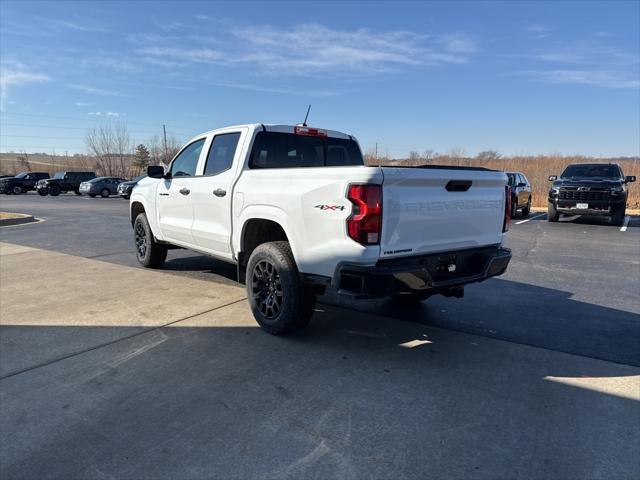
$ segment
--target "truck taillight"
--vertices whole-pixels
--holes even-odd
[[[327,131],[322,129],[312,128],[304,126],[294,126],[294,133],[298,135],[313,136],[323,137],[327,137],[328,135]]]
[[[347,220],[347,227],[349,236],[355,241],[364,245],[374,245],[380,243],[380,239],[382,220],[382,185],[360,184],[353,184],[349,186],[347,197],[354,205],[351,216]]]
[[[509,225],[511,217],[512,201],[512,191],[510,186],[505,186],[505,205],[503,225],[503,232],[507,232],[509,229]]]

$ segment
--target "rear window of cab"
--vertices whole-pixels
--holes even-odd
[[[329,166],[360,166],[364,164],[361,152],[357,143],[353,140],[275,132],[260,132],[256,135],[249,162],[249,167],[253,169],[318,167]]]

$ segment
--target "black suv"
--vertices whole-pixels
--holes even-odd
[[[557,222],[561,213],[580,215],[605,215],[611,217],[611,223],[620,226],[624,221],[628,190],[627,184],[636,181],[636,176],[624,176],[620,165],[607,163],[587,163],[585,164],[572,164],[567,167],[559,178],[555,175],[549,176],[549,180],[553,182],[549,192],[548,203],[548,221]]]
[[[511,217],[515,219],[518,209],[522,209],[522,214],[526,217],[530,213],[531,205],[531,186],[528,180],[524,174],[519,172],[507,172],[508,180],[508,184],[511,188],[512,194],[512,200]]]
[[[53,196],[57,196],[61,193],[72,191],[79,195],[80,195],[79,188],[82,182],[96,178],[95,172],[76,172],[71,171],[67,172],[57,172],[53,178],[40,181],[37,184],[36,189],[39,194],[43,196],[49,194]]]
[[[4,178],[0,179],[0,192],[7,194],[21,194],[31,190],[34,190],[38,181],[49,178],[49,174],[45,172],[23,172],[13,177]]]

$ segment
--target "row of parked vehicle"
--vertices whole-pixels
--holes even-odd
[[[119,177],[107,176],[97,177],[95,172],[66,171],[55,173],[52,178],[47,172],[24,172],[12,177],[6,176],[0,179],[0,193],[17,195],[35,190],[40,196],[57,196],[63,193],[73,192],[78,195],[86,194],[92,197],[100,196],[105,198],[114,195],[118,195],[127,200],[130,196],[133,188],[145,175],[129,180]]]

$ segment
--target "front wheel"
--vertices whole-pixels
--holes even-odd
[[[309,323],[315,307],[315,294],[312,287],[303,282],[298,271],[289,243],[282,241],[265,243],[258,246],[252,253],[247,266],[246,277],[246,289],[251,310],[258,324],[268,333],[279,336],[289,334],[301,329]]]
[[[626,205],[613,210],[611,218],[611,224],[615,226],[622,226],[624,222],[624,220],[626,213]]]
[[[524,217],[527,217],[529,215],[531,207],[531,198],[530,196],[526,205],[522,210],[522,213]]]
[[[518,205],[517,200],[517,198],[513,198],[511,204],[511,217],[512,219],[516,218],[517,214]]]
[[[49,192],[51,196],[59,196],[61,192],[61,191],[60,187],[53,185],[55,186],[50,187],[50,191]]]
[[[167,255],[167,246],[159,243],[155,240],[145,213],[140,213],[136,218],[134,222],[134,237],[136,252],[136,256],[139,263],[146,268],[160,268],[165,262]]]
[[[46,196],[48,195],[48,191],[46,189],[42,188],[40,189],[37,190],[37,191],[40,196]]]
[[[15,185],[12,189],[12,193],[15,195],[19,195],[23,193],[23,190],[21,186],[17,185]]]
[[[552,203],[548,203],[548,213],[547,218],[549,222],[558,222],[560,214],[559,213],[556,209]]]

